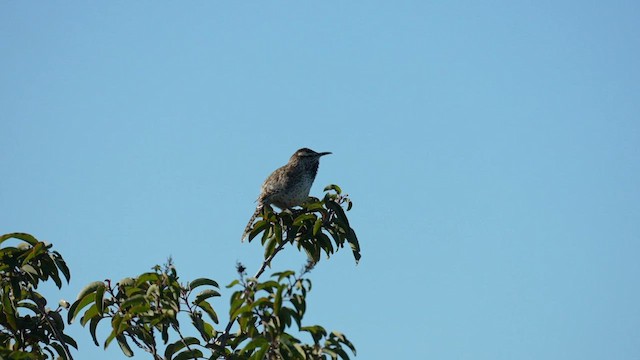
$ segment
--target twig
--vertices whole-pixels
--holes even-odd
[[[260,268],[254,276],[256,280],[262,275],[273,259],[277,253],[281,251],[288,242],[287,240],[283,240],[275,249],[273,253],[268,257],[264,260]],[[226,346],[227,339],[228,339],[231,328],[235,322],[236,318],[233,318],[229,320],[225,330],[221,336],[220,345],[221,349],[224,350]]]
[[[137,340],[135,336],[131,332],[127,331],[126,332],[132,342],[141,349],[149,353],[153,356],[154,360],[162,360],[162,356],[158,355],[156,345],[154,340],[152,340],[151,344],[143,344]],[[153,331],[151,331],[150,336],[151,339],[154,339]]]
[[[254,277],[256,280],[266,269],[266,267],[270,265],[270,263],[277,253],[282,250],[288,241],[284,240],[281,244],[276,247],[274,251],[263,263],[261,267],[258,271]]]
[[[52,332],[55,338],[62,346],[66,356],[70,360],[74,360],[67,345],[62,336],[59,332],[59,330],[50,320],[47,313],[45,308],[40,303],[36,301],[37,307],[44,320],[47,324]]]
[[[186,343],[185,339],[182,334],[179,328],[180,327],[174,327],[174,328],[178,334],[182,342],[185,346],[189,352],[193,352],[193,351],[189,345],[190,344]]]

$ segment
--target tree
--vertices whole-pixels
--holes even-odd
[[[64,323],[59,312],[68,304],[63,302],[54,310],[47,308],[47,301],[36,289],[41,281],[52,280],[59,289],[62,285],[60,274],[69,282],[71,273],[59,252],[49,250],[53,246],[39,241],[29,234],[21,233],[12,233],[0,236],[0,303],[2,309],[0,313],[0,358],[15,359],[42,359],[48,355],[55,359],[54,351],[61,359],[71,359],[68,345],[78,348],[76,342],[64,332]],[[5,240],[14,239],[19,241],[18,246],[5,246]]]
[[[156,266],[149,272],[115,282],[109,280],[93,282],[80,291],[76,301],[69,308],[67,319],[70,324],[77,318],[82,326],[89,324],[89,330],[96,345],[101,345],[95,333],[99,323],[108,323],[111,331],[103,343],[106,349],[115,339],[125,356],[134,356],[132,345],[150,354],[154,360],[167,359],[181,360],[186,359],[350,359],[347,350],[355,354],[355,346],[340,332],[329,332],[319,325],[305,325],[306,297],[311,288],[309,273],[320,260],[323,252],[328,258],[348,243],[357,262],[360,258],[360,249],[356,235],[344,212],[351,209],[352,203],[337,185],[325,187],[326,194],[321,200],[312,198],[298,210],[277,213],[266,207],[249,235],[249,242],[259,236],[265,249],[264,259],[254,276],[248,277],[244,264],[237,264],[238,278],[226,287],[237,289],[231,294],[228,318],[224,327],[210,301],[220,296],[218,282],[208,278],[200,278],[182,284],[170,258],[164,266]],[[303,250],[307,256],[307,263],[300,272],[288,270],[273,273],[267,280],[261,278],[275,256],[287,246]],[[72,339],[56,330],[49,342],[66,348],[66,343],[76,347]],[[313,342],[305,343],[298,337],[307,332]],[[61,358],[72,358],[67,350]]]

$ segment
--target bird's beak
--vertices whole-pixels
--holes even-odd
[[[322,153],[318,153],[319,158],[321,156],[332,154],[331,152],[320,152]]]

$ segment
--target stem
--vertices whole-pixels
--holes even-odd
[[[281,251],[288,242],[289,241],[285,240],[277,246],[272,254],[264,260],[260,268],[254,276],[256,280],[262,275],[273,259],[277,253]],[[236,318],[232,318],[228,323],[223,333],[220,337],[221,338],[220,343],[220,347],[224,350],[226,346],[227,339],[228,339],[231,328],[235,322]]]
[[[137,340],[135,336],[130,333],[127,332],[130,339],[133,343],[141,349],[149,353],[153,356],[154,360],[163,359],[157,354],[157,350],[155,344],[156,343],[147,344],[143,344]],[[151,338],[153,339],[153,334],[151,334]]]
[[[62,346],[65,352],[68,359],[73,360],[73,358],[68,347],[66,343],[62,337],[59,333],[59,330],[53,325],[44,311],[45,310],[41,310],[44,318],[47,323],[52,331],[56,339]]]
[[[256,279],[265,271],[267,266],[269,266],[272,260],[278,252],[282,250],[286,244],[288,242],[285,240],[279,245],[275,249],[273,253],[266,259],[264,261],[261,267],[253,278],[257,278]]]
[[[182,334],[179,328],[180,327],[176,327],[175,329],[177,332],[182,342],[189,351],[192,352],[192,350],[190,346],[185,342],[185,339]]]
[[[56,325],[53,324],[49,318],[46,310],[41,302],[35,301],[38,310],[44,321],[46,322],[54,337],[61,345],[68,359],[73,360],[73,358],[67,345],[59,331]],[[30,290],[32,298],[36,298],[35,297],[32,290]]]

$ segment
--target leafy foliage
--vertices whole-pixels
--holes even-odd
[[[19,359],[41,359],[49,357],[54,358],[72,359],[68,345],[78,348],[76,342],[64,332],[64,323],[59,311],[67,305],[64,301],[54,310],[48,309],[46,299],[36,290],[40,282],[52,280],[59,289],[62,285],[61,274],[68,283],[71,274],[61,255],[55,251],[50,251],[51,245],[39,241],[31,235],[23,233],[11,233],[0,236],[0,273],[0,302],[1,306],[0,317],[0,358]],[[17,246],[3,246],[8,239],[17,239],[21,243]]]
[[[110,281],[91,283],[82,290],[69,310],[67,321],[71,322],[84,310],[79,322],[84,326],[88,323],[90,331],[96,345],[100,345],[96,336],[97,325],[104,319],[110,319],[111,331],[104,343],[105,349],[115,339],[124,354],[133,357],[130,341],[138,347],[152,354],[155,359],[177,359],[202,357],[204,345],[216,335],[213,326],[204,320],[202,315],[206,313],[212,323],[218,323],[218,316],[207,299],[221,295],[215,290],[219,286],[214,280],[203,278],[197,279],[187,284],[180,284],[176,270],[170,261],[163,267],[155,266],[152,272],[144,273],[134,278],[126,278],[113,285]],[[182,333],[178,317],[179,312],[187,312],[204,342],[192,337],[185,337]],[[163,354],[158,347],[156,335],[159,335],[166,347]],[[169,344],[170,334],[176,333],[179,340]]]
[[[60,273],[69,282],[70,273],[61,255],[28,234],[17,233],[1,236],[0,244],[11,237],[25,242],[18,247],[0,248],[0,298],[2,309],[0,316],[0,358],[23,359],[43,359],[49,356],[72,360],[68,345],[78,348],[75,341],[64,333],[64,323],[60,314],[61,308],[68,308],[67,321],[71,323],[78,319],[82,326],[88,325],[94,343],[100,347],[96,332],[99,324],[108,324],[110,331],[103,344],[106,349],[115,339],[124,355],[134,356],[132,345],[150,354],[154,360],[219,359],[349,359],[348,351],[356,355],[355,347],[342,333],[326,331],[321,325],[306,325],[303,320],[307,307],[307,295],[311,288],[311,282],[306,276],[319,261],[323,252],[328,258],[348,243],[357,263],[361,256],[357,238],[345,214],[353,206],[337,185],[330,185],[321,201],[313,198],[298,210],[277,213],[268,208],[264,209],[262,218],[255,223],[250,235],[250,240],[261,234],[262,244],[265,249],[265,259],[254,276],[247,278],[245,266],[238,264],[239,278],[226,287],[235,289],[230,298],[229,318],[225,328],[219,326],[219,318],[210,301],[220,296],[218,282],[208,278],[199,278],[187,283],[181,283],[170,258],[165,266],[156,266],[149,272],[115,282],[109,280],[92,282],[83,288],[72,305],[63,301],[56,310],[46,309],[46,300],[35,291],[40,281],[52,280],[60,289],[62,284]],[[260,282],[260,277],[274,258],[287,244],[307,253],[307,265],[298,273],[289,270],[275,273],[267,280]],[[183,330],[185,317],[189,319],[192,326]],[[305,343],[300,337],[309,338],[311,342]],[[23,315],[18,309],[27,310]]]
[[[335,359],[349,359],[343,344],[355,354],[355,347],[341,334],[337,332],[328,333],[321,325],[301,326],[307,308],[306,297],[311,288],[311,281],[304,277],[311,269],[313,263],[309,263],[299,276],[292,271],[277,272],[272,275],[272,279],[259,283],[256,278],[241,279],[231,283],[228,287],[241,287],[231,297],[230,319],[237,319],[239,326],[237,333],[231,335],[227,343],[230,348],[225,355],[227,359],[324,359],[328,357]],[[293,324],[297,325],[298,330],[309,333],[314,340],[313,344],[305,344],[289,331]]]
[[[351,227],[343,207],[346,206],[347,211],[351,209],[352,203],[347,195],[343,195],[340,187],[336,185],[330,185],[325,188],[326,193],[322,200],[311,198],[312,200],[302,205],[302,210],[284,211],[278,214],[268,207],[264,208],[261,220],[257,221],[249,235],[249,242],[262,232],[261,242],[265,249],[265,259],[272,257],[283,247],[285,242],[295,244],[297,248],[305,251],[310,261],[314,263],[319,262],[323,251],[328,259],[334,252],[348,243],[353,253],[356,263],[361,259],[359,243],[355,232]]]

